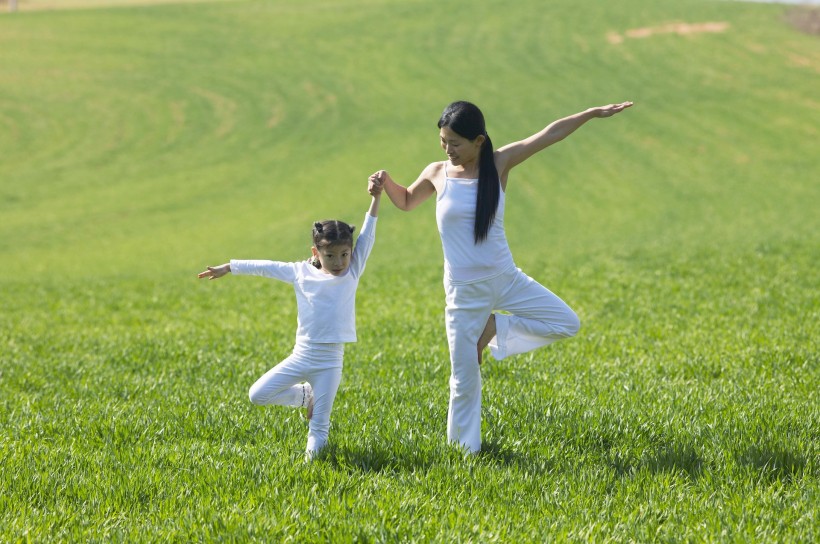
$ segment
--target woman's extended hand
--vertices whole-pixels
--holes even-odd
[[[596,117],[609,117],[616,114],[633,105],[634,102],[628,101],[617,104],[612,104],[605,106],[595,108]]]

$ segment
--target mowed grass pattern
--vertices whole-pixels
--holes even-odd
[[[307,1],[232,2],[19,13],[0,17],[0,258],[5,265],[0,288],[0,541],[459,541],[651,541],[808,542],[818,538],[820,243],[820,158],[818,154],[820,41],[785,24],[786,7],[724,2],[669,1],[604,3],[475,1],[466,6],[425,0]],[[445,444],[449,365],[442,315],[441,256],[431,202],[407,215],[383,203],[375,248],[358,293],[358,343],[349,346],[328,449],[318,463],[302,463],[307,427],[298,410],[250,406],[246,388],[292,348],[296,315],[290,288],[250,277],[198,282],[196,272],[232,257],[295,260],[308,256],[310,222],[332,216],[360,225],[367,204],[366,175],[382,167],[406,185],[432,160],[440,160],[435,123],[444,104],[466,98],[483,107],[496,146],[534,133],[555,118],[603,103],[633,99],[636,107],[613,119],[591,122],[575,135],[513,171],[508,192],[507,232],[519,266],[567,300],[583,320],[580,336],[533,353],[484,365],[484,449],[469,459]],[[726,23],[724,31],[680,34],[672,23]]]

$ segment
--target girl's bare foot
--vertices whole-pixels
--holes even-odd
[[[302,386],[303,390],[303,395],[302,406],[306,407],[306,418],[309,422],[312,418],[314,409],[315,399],[313,389],[309,383],[305,382]]]
[[[483,361],[483,351],[496,334],[495,314],[491,314],[489,317],[484,329],[477,344],[478,364],[481,365]]]

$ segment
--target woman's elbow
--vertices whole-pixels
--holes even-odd
[[[393,201],[394,204],[399,210],[407,212],[410,211],[416,207],[417,203],[413,202],[410,198],[405,197],[405,198],[398,199]]]

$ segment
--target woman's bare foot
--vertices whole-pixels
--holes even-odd
[[[496,334],[495,314],[491,314],[489,317],[484,329],[477,344],[478,360],[478,364],[481,365],[483,361],[483,351]]]

